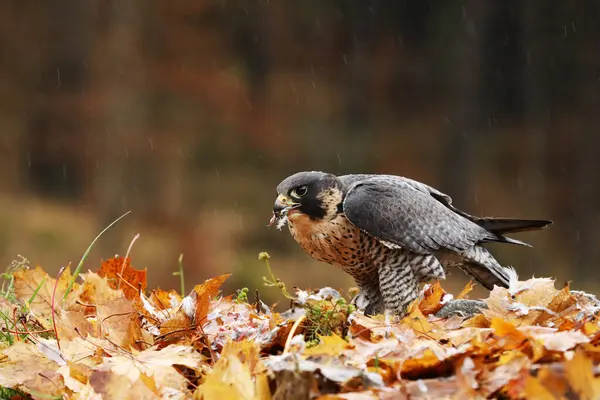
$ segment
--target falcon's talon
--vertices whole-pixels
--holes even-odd
[[[304,250],[315,259],[340,267],[354,278],[361,290],[352,301],[358,308],[364,307],[364,314],[377,314],[387,310],[404,315],[407,306],[419,296],[419,283],[434,279],[445,279],[445,268],[455,264],[490,291],[495,285],[509,287],[512,272],[498,263],[481,244],[495,242],[527,245],[523,242],[504,236],[510,233],[543,228],[553,221],[500,218],[482,218],[470,215],[454,207],[449,196],[426,184],[400,176],[362,174],[339,176],[321,172],[300,172],[285,179],[277,187],[278,196],[273,208],[273,214],[269,226],[276,223],[278,230],[287,224],[291,234]]]

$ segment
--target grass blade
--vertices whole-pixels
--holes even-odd
[[[74,272],[71,280],[63,297],[63,302],[67,296],[71,291],[75,281],[79,274],[82,267],[92,248],[96,242],[101,236],[105,232],[119,221],[126,216],[132,211],[130,210],[125,213],[119,217],[101,231],[95,238],[91,243],[82,257],[79,263]]]

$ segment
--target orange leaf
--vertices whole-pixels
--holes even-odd
[[[421,312],[425,315],[433,314],[440,310],[444,305],[440,303],[445,293],[438,280],[435,283],[428,287],[424,294],[424,298],[420,301],[419,306]]]
[[[417,358],[410,358],[404,361],[401,366],[401,377],[407,379],[417,379],[426,376],[443,376],[454,368],[450,359],[440,360],[434,352],[430,349],[426,349],[421,357]]]
[[[474,284],[472,280],[470,281],[469,281],[463,289],[456,297],[456,299],[462,299],[466,298],[467,294],[468,294],[473,290],[474,286]]]
[[[182,298],[175,290],[167,291],[163,290],[159,288],[160,289],[153,290],[149,296],[149,300],[153,302],[158,310],[162,310],[171,307],[172,299],[175,299],[177,303],[181,303]]]
[[[167,342],[171,343],[184,336],[190,334],[193,327],[192,323],[191,318],[186,315],[181,309],[178,313],[171,318],[167,320],[162,324],[159,327],[160,336],[164,338]]]
[[[217,295],[221,286],[227,278],[231,276],[231,274],[225,274],[207,280],[202,284],[195,286],[190,296],[195,300],[195,313],[194,322],[197,324],[203,323],[206,316],[208,314],[210,299]]]
[[[115,257],[103,262],[100,271],[97,273],[102,277],[106,277],[110,285],[113,289],[122,289],[126,298],[133,300],[139,297],[139,290],[145,290],[147,284],[146,269],[142,270],[137,270],[132,267],[129,258],[119,257]]]
[[[554,400],[555,398],[551,392],[547,388],[542,385],[538,379],[531,376],[527,376],[525,383],[524,392],[525,398],[544,400]]]
[[[500,318],[493,318],[491,322],[491,327],[494,331],[495,335],[503,339],[502,346],[507,350],[517,348],[524,343],[528,338],[525,334],[517,329],[516,326],[511,323]]]
[[[440,339],[440,333],[434,330],[433,326],[423,314],[420,309],[417,305],[415,300],[408,308],[409,312],[401,321],[401,325],[411,328],[417,335],[422,335],[428,338],[436,339]]]

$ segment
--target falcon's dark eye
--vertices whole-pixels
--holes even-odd
[[[306,195],[306,194],[308,190],[307,186],[301,186],[292,190],[291,195],[293,197],[300,198]]]

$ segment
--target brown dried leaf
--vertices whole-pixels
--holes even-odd
[[[173,300],[176,304],[180,304],[183,298],[175,290],[167,291],[161,289],[157,289],[152,291],[148,297],[149,301],[150,301],[155,305],[157,309],[161,310],[169,308],[172,306]]]
[[[198,353],[190,346],[174,345],[170,345],[158,351],[155,347],[131,355],[122,353],[122,351],[114,352],[111,357],[107,357],[103,359],[103,363],[97,368],[103,371],[110,371],[115,374],[125,376],[132,383],[145,376],[153,379],[158,387],[168,387],[174,390],[181,391],[185,390],[188,382],[173,366],[175,365],[182,366],[195,370],[199,369],[203,356]]]
[[[543,365],[538,371],[537,376],[538,381],[546,388],[557,397],[561,397],[567,392],[568,388],[568,384],[566,378],[564,374],[560,374],[553,370],[548,366]]]
[[[478,314],[463,322],[462,326],[466,328],[466,327],[477,328],[489,328],[491,324],[490,325],[490,320],[485,316],[482,314]]]
[[[97,325],[100,331],[101,336],[122,347],[128,349],[136,342],[130,335],[131,316],[137,317],[131,301],[124,297],[121,297],[101,306],[97,306]]]
[[[50,323],[52,303],[52,297],[56,280],[48,275],[40,266],[33,269],[14,271],[14,287],[17,300],[24,302],[28,302],[39,286],[39,291],[30,305],[30,309],[39,320],[46,328],[50,328]],[[55,300],[55,308],[58,313],[62,308],[62,299],[72,278],[69,267],[66,267],[59,279],[56,289]],[[70,293],[66,302],[66,310],[73,304],[74,293],[78,288],[78,284],[74,284],[73,289]]]
[[[526,281],[521,281],[513,284],[510,290],[496,286],[490,293],[490,295],[485,301],[488,308],[481,311],[488,319],[497,318],[501,318],[520,326],[533,324],[540,316],[547,313],[542,309],[547,307],[558,292],[554,286],[554,280],[547,278],[533,278]]]
[[[571,293],[568,284],[563,289],[558,292],[552,299],[547,307],[548,310],[556,314],[560,314],[569,308],[575,306],[577,302],[575,298]],[[554,321],[558,318],[551,313],[543,312],[533,321],[533,324],[538,325],[546,325],[549,321]]]
[[[180,309],[174,316],[168,319],[163,323],[159,327],[160,337],[169,342],[172,343],[180,338],[185,337],[191,335],[194,326],[190,317],[186,315],[184,311]]]
[[[114,289],[109,282],[107,278],[90,271],[80,275],[83,279],[83,283],[78,291],[78,299],[81,305],[85,307],[84,313],[87,315],[94,315],[96,306],[106,304],[116,299],[124,297],[123,291]]]
[[[100,395],[104,399],[117,399],[132,400],[145,399],[160,398],[160,394],[153,379],[143,374],[135,382],[131,382],[126,376],[111,372],[112,371],[97,370],[92,373],[89,381],[94,393]]]
[[[56,396],[62,393],[64,387],[56,372],[59,366],[56,362],[50,359],[43,353],[34,344],[22,342],[18,342],[0,352],[4,355],[4,359],[0,358],[0,386],[9,388],[18,387],[29,393],[34,392],[47,394]],[[54,354],[56,358],[60,360],[59,354]]]
[[[85,337],[89,335],[98,337],[98,332],[97,325],[92,323],[81,311],[65,311],[56,317],[57,331],[61,340],[71,340],[77,337],[81,336]]]

